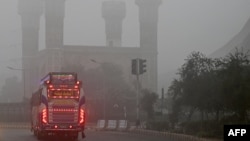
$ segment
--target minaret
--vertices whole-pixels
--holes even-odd
[[[63,35],[65,10],[65,0],[45,0],[45,32],[46,48],[50,49],[51,48],[62,48],[63,46]]]
[[[138,5],[139,9],[139,14],[140,32],[140,47],[141,47],[145,49],[153,49],[157,51],[157,40],[158,22],[158,9],[160,5],[162,2],[162,0],[135,0],[135,3]]]
[[[48,69],[46,70],[47,72],[54,71],[60,71],[61,69],[61,63],[62,57],[61,50],[63,46],[64,25],[65,7],[65,0],[45,0],[45,38],[47,53],[48,64],[47,65]]]
[[[125,3],[120,1],[106,1],[102,3],[102,15],[105,21],[106,35],[106,46],[111,47],[121,47],[122,45],[121,40],[122,42],[122,22],[125,17],[125,13],[126,11],[125,7]]]
[[[30,56],[37,52],[39,47],[38,45],[39,37],[39,27],[40,19],[42,12],[42,1],[40,0],[19,0],[18,7],[18,11],[21,17],[22,31],[22,53],[23,57],[28,56]]]
[[[24,84],[24,97],[30,97],[31,94],[33,90],[35,82],[36,81],[34,77],[35,72],[34,67],[35,69],[35,63],[33,62],[34,58],[38,52],[39,47],[38,43],[39,39],[39,28],[40,18],[43,11],[42,12],[43,7],[42,2],[41,0],[19,0],[18,7],[18,12],[21,17],[22,37],[22,66],[23,76],[22,76]]]
[[[141,51],[148,52],[142,56],[142,58],[147,60],[147,71],[143,77],[141,81],[145,83],[143,84],[148,87],[151,91],[157,92],[158,72],[158,63],[157,54],[158,54],[157,50],[158,44],[157,45],[158,39],[157,40],[158,22],[158,11],[159,7],[162,2],[162,0],[135,0],[135,3],[138,5],[139,9],[139,14],[140,34],[140,48],[143,50]]]

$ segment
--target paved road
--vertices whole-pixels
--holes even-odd
[[[139,140],[148,141],[169,141],[163,136],[157,136],[141,134],[137,134],[122,132],[101,131],[95,131],[87,130],[86,133],[86,138],[84,139],[83,140],[79,134],[78,141],[141,141]],[[4,128],[0,129],[0,141],[38,141],[34,135],[27,129],[15,129],[7,128]],[[52,138],[48,140],[51,141],[64,141],[63,139],[53,138],[52,140]]]

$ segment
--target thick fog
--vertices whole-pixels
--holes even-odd
[[[165,87],[167,75],[178,68],[184,63],[184,59],[193,51],[200,51],[207,55],[222,47],[224,45],[235,35],[239,32],[250,16],[250,0],[163,0],[163,2],[159,9],[158,46],[158,65],[159,87]],[[105,45],[105,26],[101,11],[102,2],[107,0],[66,0],[65,5],[64,34],[64,44],[71,45]],[[21,78],[21,72],[17,70],[9,70],[6,66],[21,68],[21,20],[17,10],[17,0],[1,0],[0,3],[0,78],[0,85],[1,87],[7,77],[15,75]],[[123,0],[126,4],[126,16],[123,23],[122,46],[132,47],[140,45],[139,38],[139,31],[138,8],[134,1],[135,0]],[[41,21],[39,49],[43,49],[45,45],[44,40],[44,14]]]

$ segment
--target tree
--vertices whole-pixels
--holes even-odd
[[[78,78],[83,81],[83,85],[85,92],[88,106],[89,105],[90,105],[92,113],[96,114],[95,117],[102,116],[103,116],[104,112],[103,113],[103,108],[105,108],[105,112],[107,116],[111,116],[114,114],[119,115],[123,115],[124,109],[123,110],[124,105],[127,109],[128,110],[133,110],[135,105],[130,103],[135,103],[135,95],[123,77],[123,73],[121,68],[117,65],[112,63],[108,63],[104,62],[105,63],[97,63],[100,65],[97,68],[85,69],[84,66],[71,65],[69,64],[64,67],[63,71],[66,71],[77,72],[79,77]],[[113,107],[117,104],[120,106],[117,108],[115,108],[116,113],[115,113],[111,110],[115,109]]]
[[[128,109],[126,110],[133,110],[135,105],[130,103],[135,103],[135,95],[133,91],[132,91],[130,87],[127,83],[123,76],[123,73],[121,68],[119,65],[112,63],[101,63],[100,65],[101,79],[103,90],[103,92],[106,98],[105,97],[106,103],[106,108],[107,114],[110,115],[115,115],[113,114],[122,115],[124,110],[123,108],[124,106]],[[118,104],[120,106],[116,108],[113,106]],[[114,108],[115,110],[117,112],[112,112],[112,110],[114,111]],[[109,110],[107,110],[107,109],[111,109]]]
[[[185,106],[189,106],[192,110],[197,109],[202,112],[200,113],[211,111],[212,105],[214,104],[213,102],[215,97],[214,94],[217,93],[215,88],[214,87],[216,84],[216,74],[215,72],[216,68],[213,59],[208,58],[203,54],[199,52],[194,52],[192,53],[188,57],[185,64],[184,64],[179,71],[180,79],[179,81],[175,80],[175,81],[170,88],[169,92],[171,93],[171,92],[175,94],[175,95],[179,95],[180,103],[181,104]]]
[[[248,52],[245,53],[236,49],[235,53],[230,53],[227,57],[222,60],[219,66],[219,76],[222,81],[222,86],[221,91],[222,97],[224,100],[224,104],[227,111],[235,113],[236,117],[237,117],[236,122],[241,123],[247,123],[248,119],[247,113],[250,109],[249,98],[250,100],[250,93],[249,95],[250,87],[250,62]]]
[[[179,70],[179,78],[174,80],[168,90],[169,95],[174,99],[173,107],[173,111],[170,117],[171,122],[175,123],[174,117],[178,118],[181,112],[189,109],[189,116],[197,109],[201,114],[201,125],[198,127],[203,127],[203,120],[205,117],[207,121],[212,121],[211,124],[204,125],[207,127],[202,129],[210,130],[209,128],[213,126],[214,130],[222,129],[224,124],[230,123],[239,124],[244,124],[249,123],[249,115],[250,105],[249,101],[250,97],[249,90],[250,92],[250,62],[248,52],[239,51],[237,48],[234,53],[230,53],[229,55],[224,58],[216,58],[214,59],[208,58],[204,55],[198,52],[194,52],[190,55],[189,55],[184,64]],[[216,117],[213,120],[209,119],[211,115]],[[220,110],[223,116],[224,117],[220,118]],[[189,119],[186,121],[190,123]],[[218,122],[214,122],[214,120]]]
[[[156,93],[151,92],[148,90],[144,90],[143,89],[142,94],[143,95],[140,102],[141,107],[147,114],[148,119],[153,119],[154,117],[154,107],[153,107],[157,100],[158,96]]]

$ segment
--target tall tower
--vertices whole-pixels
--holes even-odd
[[[46,48],[62,48],[63,46],[63,35],[65,10],[65,0],[45,0],[45,32]]]
[[[31,95],[32,91],[35,86],[34,85],[36,81],[35,77],[35,73],[34,58],[38,52],[39,47],[38,43],[39,39],[39,25],[43,7],[42,5],[42,1],[40,0],[19,0],[18,7],[18,12],[21,17],[22,37],[22,68],[23,76],[22,76],[24,84],[24,97],[28,97]]]
[[[146,58],[147,58],[147,76],[145,76],[143,80],[146,85],[149,86],[152,91],[157,92],[157,86],[158,78],[157,80],[158,74],[158,61],[157,57],[158,51],[157,53],[158,41],[157,37],[158,27],[158,11],[159,7],[162,2],[162,0],[135,0],[135,3],[138,5],[139,9],[139,14],[140,34],[140,47],[143,51],[148,53],[141,57]]]
[[[140,47],[147,49],[151,49],[157,50],[157,40],[158,22],[158,9],[160,5],[162,2],[162,0],[135,0],[135,3],[138,5],[139,9],[139,14],[140,32]]]
[[[122,43],[121,44],[122,38],[122,22],[125,17],[125,13],[126,11],[125,7],[125,3],[120,1],[106,1],[102,3],[102,15],[105,21],[106,35],[106,46],[117,47],[121,47]]]
[[[61,49],[63,46],[64,17],[65,15],[65,0],[45,0],[45,36],[46,48],[48,51],[48,65],[47,63],[48,69],[45,71],[60,71],[61,69],[61,62],[62,58]]]

